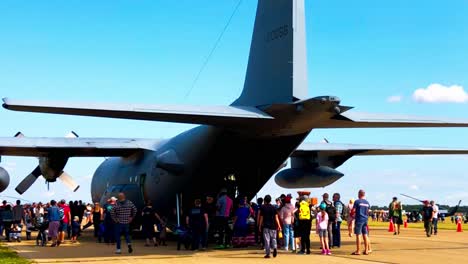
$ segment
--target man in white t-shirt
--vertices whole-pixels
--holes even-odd
[[[437,205],[434,203],[436,202],[432,200],[430,203],[433,209],[433,211],[432,228],[431,232],[432,234],[437,235],[438,228],[437,227],[438,219],[439,209]]]

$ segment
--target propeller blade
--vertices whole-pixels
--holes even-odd
[[[73,131],[72,131],[65,136],[67,138],[78,138],[79,137],[78,134]]]
[[[19,131],[20,132],[18,132],[13,136],[16,138],[20,138],[25,137],[23,133]]]
[[[42,173],[39,166],[37,166],[30,174],[21,181],[15,189],[20,195],[27,191]]]
[[[61,172],[63,173],[58,177],[68,188],[74,192],[76,192],[79,188],[80,186],[74,181],[70,175],[65,172]]]

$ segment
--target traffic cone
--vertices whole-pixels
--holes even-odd
[[[394,227],[394,225],[392,220],[391,218],[389,225],[388,233],[389,232],[395,232]]]
[[[457,232],[463,232],[462,229],[462,225],[461,220],[458,220],[457,223]]]
[[[408,226],[407,220],[405,220],[404,223],[404,228],[407,228]]]

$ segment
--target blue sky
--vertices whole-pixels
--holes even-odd
[[[244,0],[195,86],[191,89],[195,77],[238,2],[237,0],[211,1],[175,1],[0,1],[0,96],[23,99],[39,99],[73,101],[227,105],[240,94],[243,85],[257,1]],[[309,96],[334,95],[341,97],[343,104],[353,106],[360,111],[468,118],[468,99],[453,104],[454,98],[462,98],[468,89],[468,16],[468,1],[432,1],[306,1],[306,17],[309,83]],[[452,204],[463,198],[468,203],[468,156],[411,157],[354,157],[338,169],[347,175],[326,189],[312,189],[313,196],[318,196],[325,191],[342,193],[344,200],[354,196],[359,188],[367,189],[370,203],[386,204],[394,194],[404,193]],[[0,118],[3,122],[0,136],[13,136],[18,130],[29,136],[63,136],[73,129],[82,137],[128,137],[167,138],[194,126],[157,122],[134,121],[13,112],[0,110]],[[467,129],[350,129],[313,131],[306,141],[317,142],[326,137],[330,142],[468,148]],[[89,186],[94,170],[103,159],[94,158],[70,159],[66,169],[83,187],[75,194],[69,194],[61,183],[52,184],[49,193],[41,180],[22,197],[27,200],[44,200],[57,196],[90,200]],[[9,169],[11,178],[10,188],[0,195],[16,195],[13,187],[37,165],[35,158],[3,157],[1,165]],[[269,184],[259,194],[288,192]],[[427,103],[429,96],[440,98],[439,90],[447,99],[442,103]],[[414,101],[413,94],[421,87],[427,100]],[[454,85],[461,86],[462,92],[451,96]],[[432,84],[439,84],[437,91],[426,88]]]

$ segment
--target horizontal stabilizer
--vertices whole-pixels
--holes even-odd
[[[33,101],[14,100],[3,98],[3,107],[10,110],[30,112],[61,114],[87,116],[116,118],[140,120],[171,122],[228,126],[254,123],[260,120],[268,120],[274,118],[254,107],[232,106],[189,106],[167,105],[120,104],[80,103]]]
[[[412,128],[413,127],[468,127],[468,119],[450,119],[431,117],[425,117],[406,115],[383,114],[361,113],[352,111],[348,111],[335,116],[328,120],[321,122],[314,127],[319,128],[381,128],[404,127]]]

